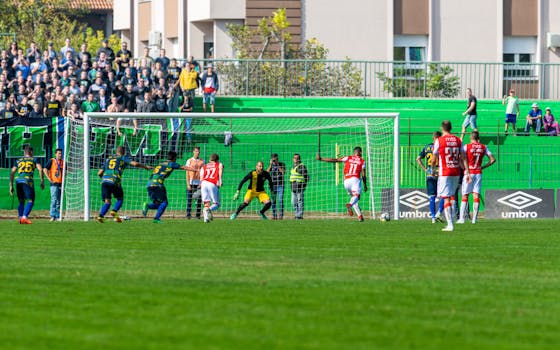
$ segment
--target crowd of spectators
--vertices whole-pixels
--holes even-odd
[[[95,54],[89,53],[87,44],[81,44],[79,50],[73,47],[70,39],[66,39],[64,46],[57,50],[51,42],[45,50],[40,50],[35,43],[31,43],[28,48],[22,48],[15,42],[0,53],[0,118],[22,117],[29,118],[55,117],[60,116],[77,119],[81,118],[85,112],[192,112],[194,108],[194,98],[197,91],[203,95],[204,107],[205,112],[207,103],[211,103],[211,111],[214,111],[214,97],[219,87],[218,76],[209,65],[205,70],[192,58],[180,64],[175,58],[168,58],[165,49],[160,49],[158,58],[151,58],[149,48],[144,48],[142,57],[134,58],[125,41],[116,53],[105,39]]]

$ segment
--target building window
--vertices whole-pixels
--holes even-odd
[[[534,65],[534,61],[536,50],[536,37],[504,37],[504,52],[503,56],[504,70],[504,79],[515,79],[524,78],[531,79],[536,78],[536,70]]]
[[[394,76],[414,77],[424,69],[424,65],[427,43],[427,36],[417,35],[399,35],[394,37],[393,59],[395,62],[393,72]]]

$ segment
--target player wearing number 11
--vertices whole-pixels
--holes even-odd
[[[367,185],[365,167],[365,161],[362,157],[362,147],[355,147],[352,156],[347,156],[340,158],[322,158],[318,153],[316,158],[317,160],[332,163],[340,162],[345,163],[344,168],[344,186],[346,190],[351,197],[349,202],[346,206],[349,216],[353,216],[353,210],[355,211],[359,221],[365,221],[358,203],[361,195],[362,187],[365,192],[368,190]]]
[[[454,211],[452,215],[452,209],[455,204],[455,200],[454,195],[457,188],[461,171],[461,161],[465,170],[465,175],[467,183],[471,183],[470,174],[464,155],[461,139],[451,133],[452,126],[450,121],[446,120],[441,123],[442,136],[436,139],[434,143],[433,154],[434,156],[431,162],[432,168],[439,164],[439,172],[437,193],[440,200],[444,200],[444,212],[447,222],[447,226],[441,230],[446,231],[453,231],[454,227],[453,223]]]

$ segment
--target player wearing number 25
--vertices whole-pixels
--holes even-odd
[[[332,163],[336,163],[338,162],[345,163],[343,173],[344,171],[344,186],[346,190],[351,197],[349,202],[346,206],[349,216],[353,216],[353,210],[355,211],[359,221],[365,221],[358,203],[363,188],[366,193],[368,189],[367,186],[365,166],[365,161],[362,157],[362,147],[355,147],[354,150],[353,155],[340,158],[323,158],[317,153],[317,160]]]
[[[39,170],[40,178],[40,185],[41,189],[44,189],[44,176],[42,171],[42,167],[33,156],[33,148],[27,145],[24,149],[24,157],[17,159],[16,164],[12,169],[10,175],[10,193],[13,197],[14,191],[13,183],[15,177],[16,185],[16,190],[19,203],[18,208],[18,215],[20,224],[31,224],[32,222],[28,218],[33,206],[35,198],[35,192],[33,179],[35,169]]]
[[[441,125],[442,136],[435,140],[433,150],[432,167],[435,167],[439,162],[439,172],[437,193],[439,198],[444,200],[444,212],[447,222],[447,226],[441,230],[446,231],[454,231],[452,209],[455,204],[455,200],[454,196],[457,188],[461,171],[461,161],[465,170],[466,183],[470,183],[470,173],[464,155],[461,139],[451,133],[452,126],[450,121],[444,120]]]
[[[122,206],[124,195],[122,187],[122,175],[127,166],[139,167],[148,170],[152,167],[133,161],[130,157],[125,155],[125,150],[123,146],[118,146],[116,150],[116,155],[109,157],[105,162],[103,168],[98,171],[98,175],[102,180],[101,188],[103,204],[100,210],[97,220],[100,224],[104,222],[104,217],[109,210],[110,209],[112,196],[117,200],[110,214],[116,222],[122,222],[118,214],[118,212]]]
[[[222,185],[223,164],[219,162],[219,158],[218,154],[212,154],[210,157],[210,162],[202,166],[200,170],[201,188],[201,195],[204,206],[204,210],[203,214],[204,218],[204,222],[209,223],[212,219],[212,213],[220,207],[220,196],[219,189]]]

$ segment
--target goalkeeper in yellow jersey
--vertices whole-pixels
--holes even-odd
[[[240,191],[245,183],[249,181],[248,189],[244,197],[244,202],[237,208],[236,212],[231,215],[230,219],[235,220],[240,212],[249,205],[254,198],[257,198],[265,206],[258,212],[263,220],[267,220],[265,213],[272,205],[269,195],[265,192],[264,187],[265,181],[268,181],[268,185],[271,193],[273,189],[272,180],[269,173],[264,170],[264,165],[262,161],[259,161],[256,166],[256,169],[248,173],[241,181],[238,186],[238,188],[233,198],[234,200],[238,199]]]

